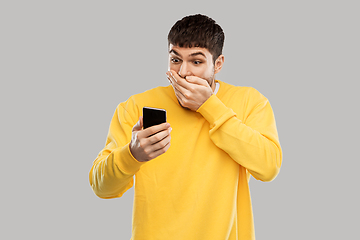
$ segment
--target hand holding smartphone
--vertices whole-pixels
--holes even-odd
[[[170,136],[171,128],[169,124],[158,125],[166,122],[166,111],[163,109],[158,109],[154,108],[144,107],[143,110],[142,125],[141,122],[141,118],[138,122],[133,128],[132,133],[132,139],[130,143],[130,150],[135,159],[141,162],[149,161],[164,153],[169,149],[170,145]],[[146,129],[151,127],[151,129]]]

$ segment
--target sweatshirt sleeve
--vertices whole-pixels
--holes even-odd
[[[282,152],[278,137],[275,120],[272,109],[268,100],[253,88],[249,93],[247,99],[246,108],[243,121],[238,118],[236,113],[230,108],[225,105],[216,95],[212,95],[198,110],[210,124],[210,137],[214,144],[229,154],[231,158],[250,172],[252,176],[258,180],[265,181],[271,181],[278,175],[282,161]]]
[[[89,178],[90,184],[94,192],[98,197],[107,199],[108,198],[113,198],[120,197],[129,189],[133,186],[133,176],[140,168],[143,163],[136,160],[132,155],[129,148],[129,144],[131,139],[132,128],[136,122],[128,113],[121,103],[117,108],[111,122],[105,148],[102,150],[94,161],[89,174]]]

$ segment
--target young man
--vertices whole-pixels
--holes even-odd
[[[94,162],[90,172],[90,183],[96,195],[102,198],[112,198],[121,197],[133,184],[135,175],[135,188],[132,239],[157,239],[188,240],[211,239],[220,240],[255,239],[249,185],[250,175],[259,180],[270,181],[274,179],[280,170],[282,155],[272,109],[267,99],[252,87],[236,87],[215,79],[215,74],[220,71],[224,63],[224,57],[222,53],[224,34],[220,26],[211,19],[202,15],[193,15],[181,19],[173,26],[168,35],[169,47],[169,70],[166,74],[171,84],[166,87],[158,87],[131,97],[125,102],[119,104],[112,119],[105,147],[99,154]],[[143,129],[142,108],[145,106],[160,108],[167,110],[167,123]]]

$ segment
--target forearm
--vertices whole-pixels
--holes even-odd
[[[94,161],[89,174],[89,179],[91,187],[96,195],[102,198],[112,198],[121,197],[133,184],[133,177],[143,163],[138,162],[132,155],[129,149],[129,144],[131,140],[131,135],[132,127],[135,123],[134,119],[131,116],[124,108],[125,103],[118,105],[112,118],[105,146]]]
[[[238,163],[247,169],[256,179],[264,181],[271,181],[276,177],[280,169],[281,163],[281,149],[276,143],[262,135],[258,131],[254,130],[242,123],[239,119],[233,117],[225,122],[216,131],[210,131],[210,137],[215,144],[217,146],[226,152]]]
[[[133,178],[134,174],[138,171],[143,163],[141,163],[134,159],[129,150],[127,145],[112,150],[106,149],[106,148],[102,151],[94,162],[89,174],[89,178],[90,184],[93,190],[96,195],[102,198],[112,198],[121,197],[128,189],[132,187],[133,183]]]
[[[237,118],[235,112],[223,104],[216,96],[213,96],[198,110],[210,124],[210,137],[216,146],[228,153],[232,159],[244,167],[257,179],[264,181],[270,181],[276,177],[280,169],[282,156],[280,145],[278,140],[275,122],[272,115],[267,113],[264,115],[264,111],[271,111],[268,109],[259,110],[259,114],[262,114],[261,118],[261,123],[255,124],[251,124],[257,127],[252,127],[247,125]],[[265,106],[262,108],[269,108],[269,106]]]

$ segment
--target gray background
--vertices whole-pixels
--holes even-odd
[[[94,195],[88,183],[88,173],[94,159],[104,145],[111,117],[117,105],[133,94],[161,85],[169,84],[165,76],[167,68],[167,33],[174,22],[188,14],[201,13],[211,16],[223,27],[226,35],[224,68],[217,78],[235,85],[255,87],[270,100],[275,114],[284,156],[282,169],[278,177],[271,183],[264,183],[251,179],[251,187],[257,239],[358,239],[359,209],[358,179],[359,143],[359,111],[358,102],[360,22],[358,1],[307,0],[297,1],[241,1],[230,4],[225,1],[186,1],[140,2],[63,0],[65,1],[0,1],[1,156],[1,224],[0,239],[23,239],[31,237],[38,239],[130,239],[133,188],[121,198],[113,200],[101,200]]]

